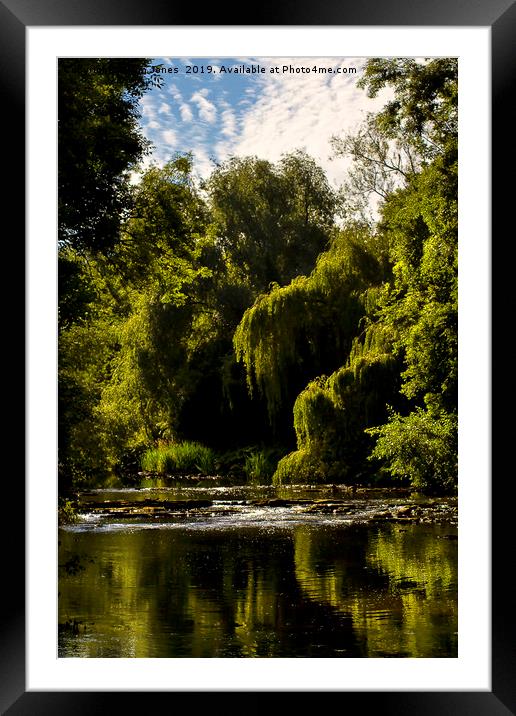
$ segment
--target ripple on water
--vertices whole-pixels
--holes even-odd
[[[302,504],[272,505],[255,504],[260,500],[280,496],[278,488],[257,486],[171,487],[122,488],[93,490],[84,495],[83,507],[88,511],[88,502],[92,510],[81,515],[80,522],[62,528],[69,531],[99,530],[103,531],[168,530],[231,530],[252,527],[271,529],[289,529],[298,525],[313,526],[344,526],[397,519],[400,505],[412,504],[416,512],[412,512],[420,522],[432,522],[435,516],[443,518],[452,526],[452,520],[456,520],[456,504],[430,502],[427,510],[422,501],[394,495],[377,494],[373,495],[345,496],[343,490],[337,505],[328,504],[332,498],[328,494],[328,488],[310,489],[310,501]],[[151,497],[158,501],[157,509],[122,515],[102,510],[101,502],[118,501],[137,504]],[[210,506],[174,509],[171,502],[193,498],[213,500]],[[289,500],[305,500],[307,496],[307,486],[297,486],[283,489],[281,494]],[[166,504],[163,509],[158,505],[162,499]],[[315,502],[322,496],[322,505]],[[100,515],[96,510],[101,507]]]
[[[266,507],[247,505],[243,502],[222,503],[206,508],[196,508],[180,514],[139,516],[121,521],[114,515],[88,513],[81,515],[81,522],[61,527],[67,531],[77,532],[94,530],[99,531],[128,531],[152,529],[175,530],[229,530],[250,527],[261,527],[271,529],[289,529],[296,526],[334,526],[350,524],[357,521],[357,515],[335,514],[325,514],[309,512],[303,506]]]

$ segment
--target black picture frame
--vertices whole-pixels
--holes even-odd
[[[160,0],[142,4],[135,0],[43,0],[0,0],[0,71],[2,76],[4,141],[13,150],[13,160],[9,164],[9,181],[2,194],[10,215],[16,217],[13,233],[22,234],[20,218],[25,215],[23,129],[25,121],[25,31],[27,27],[93,25],[116,26],[268,25],[405,26],[482,26],[491,28],[492,94],[492,258],[496,258],[494,236],[502,242],[502,224],[510,239],[508,215],[511,187],[504,169],[515,150],[509,140],[515,127],[515,113],[510,108],[516,74],[516,4],[511,0],[369,0],[319,3],[299,2],[249,4],[247,19],[242,20],[242,4],[224,3],[198,8],[193,3],[180,6]],[[504,574],[511,565],[506,552],[511,545],[513,513],[512,481],[503,479],[504,470],[495,472],[493,464],[492,500],[492,690],[488,692],[467,691],[403,692],[339,692],[343,707],[377,708],[381,713],[412,714],[459,714],[496,716],[516,712],[516,664],[513,636],[514,612],[511,598],[503,597],[508,588]],[[25,534],[20,519],[21,510],[16,510],[16,523],[11,525],[9,545],[3,552],[5,582],[2,637],[0,643],[0,711],[13,716],[25,714],[96,714],[124,708],[156,707],[158,697],[168,711],[177,707],[177,693],[137,692],[77,692],[25,691]],[[501,335],[502,307],[508,302],[501,289],[492,300],[492,336]],[[501,456],[503,446],[510,443],[507,427],[499,426],[491,439],[491,455]],[[24,266],[24,236],[11,236],[10,247],[16,266]],[[24,487],[19,475],[16,490],[16,504],[23,505]],[[494,396],[497,381],[493,372],[491,388]],[[497,354],[495,341],[491,355],[493,361]],[[20,324],[7,320],[8,329]],[[197,22],[202,13],[203,23]]]

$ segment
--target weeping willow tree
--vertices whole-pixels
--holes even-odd
[[[234,346],[237,360],[245,365],[249,392],[258,390],[266,399],[271,422],[285,403],[291,408],[295,397],[306,383],[306,379],[334,369],[341,364],[351,348],[353,338],[363,330],[361,322],[372,301],[372,286],[380,287],[384,278],[382,265],[375,254],[375,241],[365,227],[356,225],[338,233],[334,238],[329,250],[320,255],[315,268],[309,276],[298,276],[286,287],[275,286],[269,293],[260,295],[252,307],[246,311],[234,334]]]
[[[273,479],[278,483],[358,479],[361,470],[381,470],[425,489],[453,490],[457,474],[457,62],[451,59],[417,61],[376,59],[368,62],[361,85],[374,97],[381,88],[391,85],[395,96],[377,115],[369,115],[364,130],[333,145],[338,153],[349,153],[354,163],[349,186],[367,199],[372,193],[381,198],[376,224],[362,220],[360,241],[345,229],[329,251],[321,255],[311,276],[295,279],[287,288],[277,288],[265,295],[246,313],[234,337],[237,356],[246,366],[249,387],[265,394],[272,414],[291,399],[292,374],[297,370],[306,380],[293,405],[297,449],[281,460]]]
[[[400,382],[400,360],[393,348],[393,333],[381,323],[370,323],[362,334],[354,339],[347,362],[328,377],[322,376],[310,382],[297,398],[293,410],[297,444],[297,450],[289,454],[279,462],[274,478],[276,484],[337,481],[358,481],[374,442],[364,429],[385,420],[387,416],[386,404],[397,400]]]
[[[278,483],[324,481],[341,479],[356,482],[368,461],[370,470],[383,472],[427,491],[454,491],[457,481],[457,258],[456,167],[437,158],[405,187],[391,196],[384,206],[379,231],[388,238],[393,269],[391,280],[366,292],[370,306],[363,300],[365,331],[355,338],[344,365],[327,378],[323,376],[311,381],[298,397],[293,408],[298,450],[281,460],[273,479]]]
[[[320,255],[315,270],[307,277],[298,277],[285,287],[276,287],[268,294],[262,295],[245,314],[235,333],[234,344],[237,357],[246,367],[249,391],[258,391],[265,396],[271,420],[286,406],[293,411],[297,449],[281,460],[274,477],[275,483],[314,482],[345,478],[363,464],[374,442],[363,430],[386,419],[386,402],[395,400],[399,387],[400,363],[393,346],[394,338],[392,328],[374,320],[378,307],[387,294],[385,281],[388,276],[382,257],[382,241],[362,225],[355,225],[337,234],[328,252]]]

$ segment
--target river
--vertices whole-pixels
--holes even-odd
[[[81,521],[59,529],[59,657],[227,657],[244,658],[267,657],[457,657],[457,500],[433,499],[381,491],[350,494],[336,486],[329,488],[269,488],[193,487],[96,491],[81,495]]]

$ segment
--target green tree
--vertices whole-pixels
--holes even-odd
[[[418,151],[422,162],[420,171],[407,177],[404,187],[389,194],[383,205],[379,230],[386,236],[393,268],[393,277],[388,298],[379,312],[379,320],[391,329],[395,337],[393,346],[404,361],[401,391],[410,401],[412,408],[403,415],[394,411],[387,423],[369,431],[378,441],[371,457],[380,460],[392,475],[409,477],[414,485],[428,489],[453,489],[457,480],[457,318],[458,302],[457,279],[458,258],[457,195],[457,61],[452,59],[421,62],[370,61],[362,82],[372,96],[383,86],[392,85],[396,96],[377,117],[377,124],[388,137],[404,136]]]
[[[58,237],[61,245],[71,246],[80,251],[110,251],[117,242],[120,224],[130,205],[130,193],[128,173],[146,153],[149,147],[139,127],[138,100],[150,87],[159,85],[159,80],[150,70],[148,59],[91,59],[61,58],[58,67]]]
[[[458,443],[457,438],[457,414],[431,409],[418,408],[405,416],[392,412],[389,421],[381,427],[368,429],[368,433],[379,438],[372,452],[372,458],[379,460],[387,466],[387,470],[393,478],[408,481],[415,487],[432,492],[452,491],[456,488],[457,458]]]
[[[376,116],[377,125],[387,138],[404,139],[414,147],[420,157],[429,161],[451,149],[455,154],[458,123],[458,64],[456,58],[445,58],[427,59],[422,62],[412,59],[394,59],[376,58],[367,62],[363,76],[357,85],[366,89],[369,97],[376,97],[379,91],[385,87],[390,87],[395,95]]]
[[[219,166],[212,174],[206,184],[219,242],[226,259],[231,262],[240,275],[240,280],[250,284],[255,295],[268,289],[271,283],[286,285],[295,276],[310,273],[318,255],[327,246],[335,220],[336,198],[323,172],[309,156],[302,152],[296,152],[285,156],[275,165],[255,157],[234,158]]]
[[[269,402],[282,403],[290,374],[299,368],[309,382],[296,398],[293,410],[298,449],[279,462],[274,481],[278,482],[356,479],[365,468],[367,455],[374,461],[368,470],[381,468],[426,489],[452,489],[456,481],[457,377],[457,87],[456,60],[423,61],[373,60],[368,63],[361,83],[373,97],[382,87],[391,86],[395,96],[378,115],[370,115],[357,135],[334,141],[335,151],[349,154],[355,163],[345,190],[365,200],[374,193],[380,198],[376,226],[369,218],[362,226],[362,242],[377,265],[376,274],[360,271],[363,261],[356,252],[349,263],[329,262],[343,290],[356,271],[362,280],[355,288],[355,312],[340,304],[341,313],[352,320],[343,331],[347,340],[331,338],[334,360],[330,371],[312,372],[314,367],[303,361],[303,350],[317,335],[318,320],[324,325],[328,315],[325,305],[338,306],[338,291],[321,296],[311,292],[325,273],[321,270],[327,261],[322,254],[312,276],[261,298],[245,315],[235,335],[235,346],[252,379],[270,393]],[[345,207],[349,225],[350,217],[361,216],[364,204],[351,199]],[[421,427],[420,439],[404,442]]]
[[[195,315],[202,309],[202,294],[212,273],[203,258],[208,243],[205,206],[191,179],[191,157],[177,156],[162,168],[151,167],[134,190],[134,209],[121,228],[121,238],[109,261],[104,261],[102,268],[107,290],[106,299],[115,301],[110,308],[116,337],[109,379],[104,385],[95,412],[110,464],[114,465],[123,453],[161,438],[171,439],[174,435],[181,406],[195,380],[194,373],[187,368],[191,348],[189,340]]]
[[[107,367],[113,343],[112,320],[107,318],[105,301],[108,294],[99,270],[103,254],[111,255],[119,240],[119,227],[131,206],[129,172],[144,155],[149,145],[141,133],[138,122],[138,100],[150,86],[159,86],[159,81],[149,69],[148,60],[126,59],[63,59],[58,60],[58,175],[59,371],[58,381],[59,459],[59,488],[63,492],[84,475],[99,475],[105,467],[98,448],[98,440],[93,430],[94,409],[100,397],[100,387],[107,378]],[[112,295],[108,304],[115,304]]]
[[[298,276],[286,287],[276,287],[267,294],[260,295],[253,306],[246,311],[234,335],[236,357],[245,365],[250,393],[256,388],[266,399],[270,417],[273,421],[291,413],[296,397],[308,381],[324,373],[331,373],[342,365],[344,357],[349,354],[354,340],[364,329],[364,318],[375,303],[384,277],[382,266],[375,254],[375,243],[365,226],[357,225],[337,233],[329,249],[319,256],[316,267],[308,277]]]

